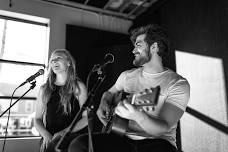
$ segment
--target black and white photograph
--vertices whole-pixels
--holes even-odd
[[[0,152],[228,152],[228,27],[228,0],[222,0],[65,0],[0,0]]]

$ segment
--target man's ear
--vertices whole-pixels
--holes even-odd
[[[158,43],[156,42],[155,42],[150,46],[150,50],[152,53],[156,53],[154,52],[158,53],[159,49],[158,47]]]

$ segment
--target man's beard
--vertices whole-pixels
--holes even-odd
[[[151,53],[150,55],[148,48],[146,51],[145,49],[146,55],[147,56],[139,56],[139,58],[135,58],[133,62],[133,66],[134,65],[138,67],[140,67],[146,63],[150,61],[151,57]]]

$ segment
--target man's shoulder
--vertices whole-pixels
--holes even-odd
[[[140,73],[141,72],[141,68],[134,68],[127,70],[123,72],[121,73],[125,75],[130,75]]]
[[[176,72],[174,72],[174,71],[169,69],[168,72],[168,77],[171,82],[171,84],[181,83],[182,84],[189,85],[189,83],[187,79],[181,75]]]

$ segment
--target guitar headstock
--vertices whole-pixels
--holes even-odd
[[[128,101],[129,103],[134,105],[135,106],[139,108],[141,107],[150,106],[156,106],[158,102],[158,98],[160,93],[160,86],[156,86],[158,87],[146,89],[143,91],[139,93],[133,94],[127,93],[123,91],[121,91],[115,94],[114,98],[113,107],[117,106],[118,103],[124,100]]]
[[[133,95],[132,101],[132,105],[133,104],[137,106],[156,106],[158,102],[158,98],[160,93],[160,86],[158,86],[154,88],[145,89],[144,91]]]

